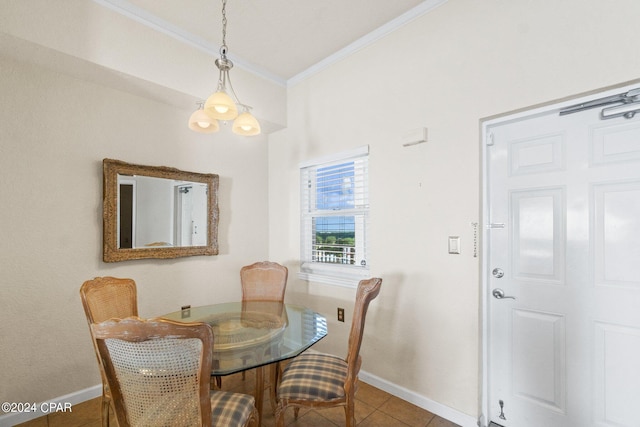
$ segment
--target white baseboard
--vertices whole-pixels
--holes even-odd
[[[85,389],[52,399],[45,402],[33,403],[32,402],[29,409],[36,409],[32,412],[22,412],[8,413],[0,416],[0,427],[10,427],[48,414],[57,410],[69,410],[73,411],[73,405],[98,397],[102,395],[102,383]]]
[[[468,415],[449,407],[419,395],[412,391],[364,371],[360,371],[358,375],[361,380],[366,383],[413,404],[434,414],[440,417],[459,425],[463,427],[478,427],[478,420]]]

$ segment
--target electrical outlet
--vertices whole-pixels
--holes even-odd
[[[190,310],[191,308],[191,305],[186,305],[181,307],[181,319],[188,318],[191,316]]]
[[[337,308],[337,320],[341,322],[344,322],[344,308]]]

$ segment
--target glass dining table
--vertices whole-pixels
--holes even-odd
[[[261,426],[264,391],[264,367],[297,356],[327,335],[327,325],[325,317],[303,306],[267,301],[246,301],[225,303],[189,308],[160,316],[160,317],[181,322],[204,322],[212,326],[214,338],[212,376],[219,377],[251,369],[256,369],[255,400]],[[277,369],[270,369],[272,385],[276,383]],[[271,403],[275,405],[275,394],[271,393]]]

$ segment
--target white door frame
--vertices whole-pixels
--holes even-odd
[[[486,118],[480,120],[481,132],[482,190],[482,207],[481,211],[482,217],[481,224],[482,228],[481,277],[481,352],[480,367],[481,371],[480,386],[480,408],[479,427],[487,427],[490,421],[487,419],[489,412],[488,396],[489,392],[489,362],[488,358],[489,352],[488,343],[489,339],[489,303],[491,295],[489,289],[489,245],[488,224],[490,220],[489,213],[487,154],[486,145],[491,144],[488,133],[488,127],[514,121],[518,121],[529,117],[557,111],[570,106],[595,99],[617,94],[640,84],[640,78],[628,82],[549,102]]]

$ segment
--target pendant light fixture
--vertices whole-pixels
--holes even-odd
[[[204,133],[213,133],[219,131],[219,126],[218,121],[205,112],[203,107],[204,103],[199,101],[199,107],[191,116],[189,120],[189,128],[197,132]]]
[[[189,120],[189,126],[192,130],[203,133],[209,133],[216,132],[219,128],[217,120],[227,121],[234,120],[232,131],[237,134],[247,136],[257,135],[261,132],[259,123],[250,112],[251,107],[240,102],[232,86],[229,74],[229,70],[233,67],[233,62],[227,58],[226,31],[227,20],[226,15],[226,0],[222,0],[222,45],[220,49],[220,58],[216,59],[215,64],[219,70],[219,78],[216,92],[209,97],[201,108],[194,112]],[[205,121],[205,115],[209,119]],[[239,115],[238,110],[242,111]]]

